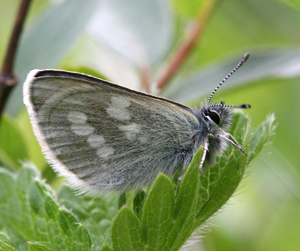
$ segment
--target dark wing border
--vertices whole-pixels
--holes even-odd
[[[118,85],[102,79],[89,75],[81,73],[68,71],[60,70],[51,70],[46,69],[48,70],[38,70],[38,71],[34,76],[35,78],[52,77],[70,78],[75,79],[79,79],[83,81],[90,82],[97,84],[105,85],[122,91],[133,93],[153,99],[163,101],[177,106],[195,115],[192,109],[184,105],[168,99],[152,95],[137,91],[124,87]]]

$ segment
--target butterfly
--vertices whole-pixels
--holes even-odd
[[[32,70],[28,75],[23,87],[24,101],[27,108],[35,134],[48,161],[59,174],[66,176],[71,186],[83,192],[116,190],[125,191],[151,185],[160,172],[172,177],[180,167],[184,173],[200,146],[204,146],[204,153],[199,167],[201,172],[204,162],[213,163],[216,155],[222,153],[228,143],[236,147],[246,154],[234,137],[227,132],[231,122],[232,108],[250,108],[247,104],[237,106],[227,105],[222,101],[218,104],[212,104],[211,99],[220,86],[249,58],[248,52],[238,64],[214,90],[208,100],[198,108],[193,109],[179,103],[163,98],[132,90],[89,75],[59,70]]]

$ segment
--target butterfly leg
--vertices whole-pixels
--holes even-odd
[[[203,153],[199,167],[200,174],[202,172],[203,164],[204,166],[204,161],[205,161],[208,150],[208,140],[206,140],[203,145]]]
[[[204,166],[204,161],[205,161],[208,150],[208,140],[206,140],[203,145],[203,153],[199,167],[200,174],[202,172],[203,164]],[[184,175],[181,175],[178,179],[179,184],[178,182],[179,185],[182,180]]]
[[[234,138],[231,134],[227,133],[226,134],[226,135],[221,134],[217,134],[217,138],[218,137],[222,139],[228,143],[236,147],[237,148],[247,156],[248,156],[247,154]],[[227,136],[230,137],[234,140],[231,140],[225,136],[229,135]]]

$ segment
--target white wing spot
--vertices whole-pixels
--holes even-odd
[[[136,135],[140,132],[141,128],[141,126],[135,123],[133,123],[131,124],[117,127],[120,129],[120,130],[124,132],[127,139],[131,141],[135,140],[136,139]]]
[[[70,123],[79,124],[84,124],[86,122],[87,118],[87,117],[84,113],[75,111],[70,111],[68,114],[68,121],[72,122]]]
[[[127,99],[121,96],[118,97],[114,96],[112,98],[111,96],[111,101],[113,106],[118,107],[126,108],[130,106],[130,101]]]
[[[93,133],[94,132],[94,128],[91,126],[87,124],[72,124],[71,126],[71,130],[74,131],[72,132],[80,136],[85,136]]]
[[[99,158],[105,158],[113,154],[114,153],[114,149],[111,147],[104,147],[106,146],[102,147],[98,149],[97,150],[97,154]]]
[[[113,96],[112,98],[111,96],[111,105],[107,108],[107,112],[110,116],[115,118],[119,120],[129,120],[131,117],[129,112],[126,108],[130,106],[130,101],[123,97],[122,96],[118,97]]]
[[[84,113],[76,111],[70,111],[68,114],[68,121],[69,121],[74,124],[71,124],[71,129],[73,132],[74,133],[80,136],[83,136],[91,134],[94,132],[94,128],[86,123],[87,119],[87,117]]]
[[[99,135],[97,135],[93,134],[88,137],[87,141],[92,148],[96,148],[96,152],[99,158],[106,158],[112,154],[114,153],[114,149],[111,147],[105,146],[105,140],[103,136]]]
[[[99,135],[93,135],[89,136],[87,140],[90,146],[94,148],[98,148],[104,145],[105,141],[104,137]]]
[[[113,107],[111,107],[111,106],[107,108],[107,112],[110,116],[115,118],[119,120],[129,120],[131,117],[129,112],[125,110],[119,108]]]

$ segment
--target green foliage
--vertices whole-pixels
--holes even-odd
[[[75,195],[73,191],[69,187],[63,186],[60,190],[58,195],[59,201],[62,204],[73,213],[88,230],[93,244],[96,247],[95,250],[99,250],[103,243],[111,245],[110,235],[110,231],[113,220],[118,210],[117,202],[117,198],[116,194],[105,195],[101,197],[95,198],[84,197]]]
[[[247,165],[259,152],[273,132],[274,117],[270,116],[255,133],[251,134],[249,119],[241,113],[235,113],[233,118],[232,133],[242,144],[243,148],[248,152],[248,157],[238,150],[231,148],[223,155],[219,157],[214,167],[205,166],[202,174],[199,173],[199,165],[204,149],[200,148],[182,179],[178,184],[173,182],[163,174],[159,174],[148,194],[140,190],[133,199],[133,203],[127,201],[127,205],[132,204],[132,208],[125,205],[118,212],[117,195],[104,195],[98,198],[92,198],[74,195],[70,188],[64,187],[60,190],[57,201],[54,191],[40,179],[39,173],[32,165],[24,163],[18,173],[12,173],[2,168],[0,172],[0,223],[11,238],[11,246],[5,237],[0,239],[0,245],[3,250],[25,250],[28,244],[28,250],[132,250],[179,250],[190,237],[193,232],[200,227],[226,203],[234,193],[242,179]]]
[[[204,1],[202,0],[191,0],[189,4],[186,4],[186,1],[182,0],[172,0],[172,3],[176,12],[182,15],[191,16],[195,17],[199,14],[199,10],[200,10]]]
[[[229,104],[250,103],[253,108],[247,111],[253,125],[260,125],[269,112],[275,112],[278,123],[275,142],[267,151],[254,161],[273,129],[271,117],[251,135],[247,164],[253,163],[253,170],[245,182],[247,186],[237,198],[242,203],[235,203],[213,223],[217,225],[203,241],[204,248],[208,250],[227,250],[268,251],[297,250],[300,245],[300,218],[298,212],[300,193],[300,156],[298,152],[300,136],[299,130],[300,116],[299,110],[300,52],[300,0],[220,0],[143,0],[106,0],[85,1],[75,0],[55,1],[41,0],[32,2],[15,63],[15,71],[20,83],[13,91],[5,110],[15,118],[3,117],[0,129],[0,164],[11,170],[20,169],[22,160],[28,159],[36,164],[49,184],[58,188],[58,181],[43,157],[38,143],[33,135],[27,114],[22,106],[22,85],[28,72],[35,68],[56,68],[78,71],[98,76],[105,76],[108,80],[138,90],[142,85],[141,75],[150,73],[149,82],[155,82],[173,56],[178,44],[187,39],[186,30],[208,3],[223,3],[213,12],[196,46],[170,83],[160,95],[185,104],[199,104],[234,66],[245,52],[251,52],[250,60],[216,93],[213,99],[216,103],[222,98]],[[94,199],[75,196],[71,190],[63,186],[58,196],[59,203],[68,209],[87,229],[92,243],[91,250],[103,250],[112,250],[113,244],[109,233],[118,210],[117,195],[112,194],[103,198]],[[197,225],[206,220],[230,195],[239,181],[239,175],[234,175],[236,168],[229,163],[237,161],[239,151],[228,149],[213,168],[206,167],[200,177]],[[20,251],[49,245],[23,236],[13,227],[0,223],[0,229],[7,238],[0,237],[1,248],[6,251],[10,246]],[[0,0],[1,60],[4,56],[19,1]],[[147,195],[146,191],[140,191],[132,198],[128,196],[120,200],[120,205],[127,204],[130,211],[134,212],[141,225],[144,205]],[[43,204],[34,188],[29,190],[31,198],[28,202],[35,214]],[[8,188],[0,191],[0,199],[10,195],[16,200],[15,190],[10,191],[12,184],[7,184]],[[232,126],[244,130],[243,118]],[[240,133],[237,140],[243,143],[244,134]],[[179,197],[175,188],[175,205]],[[10,174],[15,182],[15,174],[5,171]],[[1,217],[0,222],[10,219]],[[91,19],[95,20],[92,30]],[[226,182],[230,178],[230,187]],[[215,193],[215,188],[222,193]],[[185,202],[190,198],[186,195]]]
[[[37,243],[28,242],[28,250],[31,251],[51,251],[51,249],[44,245]]]
[[[89,234],[83,225],[77,221],[73,214],[58,204],[54,191],[39,178],[39,172],[29,164],[23,164],[23,166],[16,175],[2,168],[0,171],[0,216],[1,224],[9,235],[16,236],[12,241],[13,245],[19,250],[23,250],[27,241],[35,241],[45,245],[52,250],[90,250],[91,246],[91,242]],[[36,244],[30,244],[32,250],[43,250]]]
[[[0,250],[7,251],[15,251],[16,249],[11,246],[11,242],[9,238],[6,234],[1,232],[0,235]]]
[[[13,248],[13,247],[2,241],[0,241],[0,248],[5,251],[14,251],[17,250]]]
[[[20,166],[20,160],[24,160],[24,159],[28,158],[28,152],[27,154],[26,144],[21,130],[18,125],[15,121],[7,116],[3,116],[1,119],[0,142],[0,165],[10,167],[8,168],[15,169]]]

